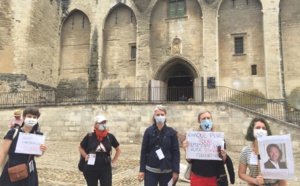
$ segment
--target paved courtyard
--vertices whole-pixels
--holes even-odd
[[[43,157],[37,159],[37,165],[39,170],[40,186],[85,186],[85,181],[81,172],[77,168],[77,163],[79,159],[79,154],[77,149],[79,142],[51,142],[47,142],[48,150]],[[113,186],[138,186],[142,185],[137,181],[137,176],[139,169],[139,164],[140,144],[129,144],[123,145],[122,143],[122,152],[118,162],[118,165],[117,169],[113,170]],[[238,161],[239,152],[232,152],[228,151],[228,154],[233,158],[236,175],[236,186],[242,186],[246,184],[244,182],[237,178],[237,171]],[[298,179],[300,175],[300,155],[295,155],[296,168],[296,172]],[[293,180],[288,182],[288,186],[299,186],[298,180]],[[183,181],[179,181],[177,185],[180,186],[187,186],[190,184]],[[181,163],[187,164],[184,159],[184,153],[181,148]]]
[[[81,172],[77,170],[77,165],[79,158],[79,154],[77,148],[80,142],[69,142],[51,141],[47,142],[48,149],[46,153],[41,158],[37,158],[37,165],[39,173],[39,178],[40,186],[86,186],[85,181]],[[143,185],[137,181],[137,176],[139,169],[139,164],[140,144],[121,144],[122,152],[118,162],[118,166],[117,169],[113,170],[113,186],[139,186]],[[234,162],[234,164],[236,175],[236,186],[243,186],[246,184],[237,178],[237,167],[239,152],[232,152],[228,151],[228,153],[231,157]],[[298,179],[300,175],[300,155],[295,155],[296,168],[296,172]],[[288,186],[300,186],[298,180],[292,180],[288,182]],[[187,186],[190,184],[184,181],[179,181],[177,186]],[[181,148],[181,163],[187,164],[184,159],[184,154]],[[0,141],[2,145],[2,140],[0,140]]]

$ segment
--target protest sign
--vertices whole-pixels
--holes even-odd
[[[21,132],[20,131],[19,135],[15,151],[15,153],[31,154],[38,155],[42,155],[42,151],[40,149],[40,145],[43,144],[44,144],[45,138],[45,136],[43,135],[30,134]]]
[[[224,149],[224,133],[220,132],[187,132],[186,138],[188,142],[188,145],[186,153],[186,158],[189,159],[211,160],[222,160],[219,156],[218,150],[218,146],[221,146],[221,149]]]
[[[294,161],[292,149],[291,139],[290,135],[275,135],[273,136],[267,136],[258,138],[258,142],[259,152],[261,160],[260,163],[261,173],[265,179],[294,179],[295,177]]]

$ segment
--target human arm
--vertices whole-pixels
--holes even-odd
[[[279,180],[279,186],[287,186],[287,181],[285,180]]]
[[[89,157],[89,155],[90,154],[86,153],[87,146],[88,147],[92,137],[92,134],[87,134],[83,139],[80,144],[78,148],[79,152],[81,155],[81,156],[85,158],[85,161],[87,161]]]
[[[81,156],[85,158],[85,161],[87,161],[89,157],[89,156],[85,151],[81,145],[80,144],[78,148],[80,155],[81,153]]]
[[[0,164],[2,167],[2,162],[3,164],[5,158],[8,153],[8,151],[11,145],[12,141],[13,140],[7,139],[6,138],[3,142],[0,152]]]
[[[119,146],[115,148],[116,152],[112,160],[112,166],[115,166],[115,164],[118,159],[120,155],[121,151],[120,144]]]
[[[260,175],[259,175],[255,178],[252,177],[246,174],[247,166],[247,165],[241,162],[239,162],[238,173],[239,178],[247,182],[248,183],[252,184],[261,185],[264,183],[263,177]]]
[[[140,169],[138,175],[138,180],[141,181],[144,179],[145,171],[146,167],[147,155],[148,151],[147,153],[148,148],[149,138],[147,135],[147,129],[144,133],[143,138],[141,149],[140,160]]]
[[[173,172],[172,176],[173,180],[173,183],[176,183],[177,180],[179,175],[180,159],[180,155],[179,144],[176,130],[173,136],[172,134],[172,162]]]
[[[147,146],[149,145],[149,136],[147,134],[147,130],[146,130],[143,136],[142,147],[141,145],[140,161],[140,172],[145,172],[146,166],[147,156],[148,152],[148,148],[151,148]]]

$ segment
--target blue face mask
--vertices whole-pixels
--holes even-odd
[[[200,125],[201,129],[205,131],[210,131],[212,129],[213,123],[212,125],[212,120],[203,120]]]
[[[165,121],[165,116],[156,116],[155,119],[156,123],[158,123],[163,124]]]

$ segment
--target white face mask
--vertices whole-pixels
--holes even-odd
[[[32,127],[36,125],[38,121],[36,118],[25,118],[24,123],[27,127]]]
[[[101,132],[102,131],[106,129],[107,129],[107,124],[100,124],[98,128]]]
[[[255,138],[267,136],[268,132],[267,134],[267,130],[261,129],[254,129],[253,132],[253,134]]]

